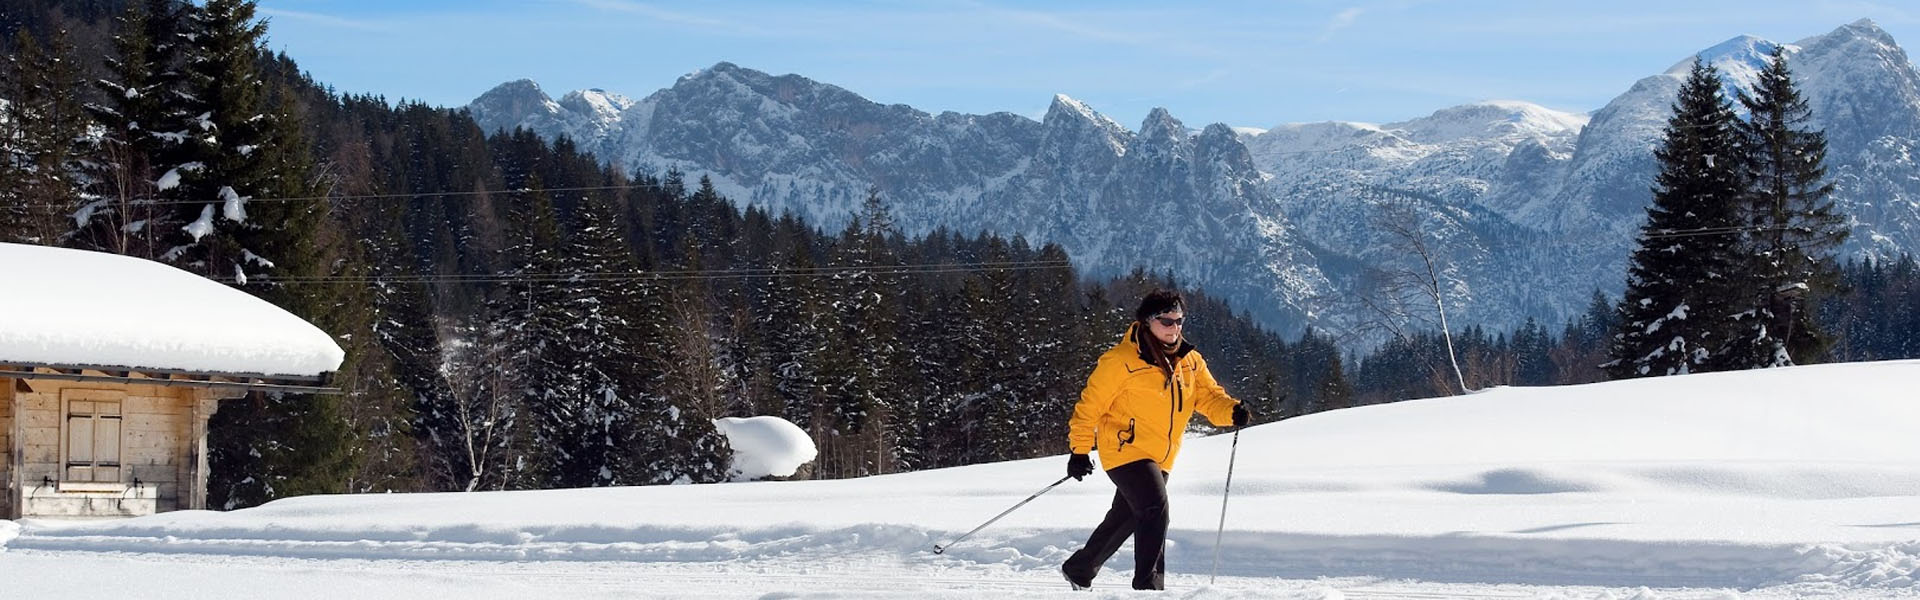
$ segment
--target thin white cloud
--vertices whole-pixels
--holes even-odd
[[[269,17],[303,21],[325,26],[368,31],[392,31],[396,29],[395,24],[382,21],[371,21],[352,19],[324,14],[263,7],[259,7],[258,12],[264,16]]]
[[[1053,14],[1028,10],[997,8],[992,11],[998,15],[1030,25],[1069,34],[1080,38],[1098,41],[1127,44],[1141,43],[1144,36],[1134,33],[1100,28],[1084,22],[1078,22]]]
[[[1360,7],[1353,7],[1342,11],[1333,16],[1320,35],[1318,41],[1323,42],[1327,41],[1336,33],[1352,26],[1366,10]]]

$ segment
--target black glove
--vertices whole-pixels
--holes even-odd
[[[1084,476],[1094,473],[1094,468],[1092,462],[1088,454],[1079,453],[1071,454],[1067,470],[1067,475],[1077,480],[1081,480]]]
[[[1232,412],[1232,422],[1235,427],[1243,427],[1250,423],[1252,418],[1252,412],[1245,402],[1241,402],[1234,405]]]

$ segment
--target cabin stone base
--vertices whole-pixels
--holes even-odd
[[[121,490],[89,489],[72,489],[62,490],[58,484],[50,487],[43,484],[29,489],[23,494],[22,516],[29,517],[76,518],[81,517],[131,517],[155,514],[159,507],[159,490],[157,486],[147,485],[136,487],[128,486]]]

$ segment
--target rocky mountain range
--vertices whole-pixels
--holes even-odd
[[[486,129],[528,128],[546,137],[566,136],[611,164],[652,174],[676,168],[691,178],[709,176],[720,191],[738,201],[795,213],[824,228],[845,223],[872,185],[891,203],[899,226],[912,235],[941,227],[967,232],[983,230],[1061,244],[1090,275],[1117,274],[1140,266],[1206,289],[1284,333],[1312,326],[1377,341],[1370,324],[1382,323],[1379,282],[1419,265],[1404,230],[1434,257],[1454,325],[1478,324],[1502,331],[1530,317],[1555,325],[1583,308],[1595,289],[1617,297],[1656,169],[1652,155],[1691,57],[1683,57],[1671,70],[1642,79],[1605,106],[1588,114],[1569,114],[1514,100],[1457,106],[1401,123],[1324,122],[1237,129],[1218,123],[1195,130],[1158,108],[1134,131],[1061,94],[1040,121],[1009,113],[933,115],[904,105],[880,105],[844,89],[796,75],[774,76],[724,62],[691,74],[639,101],[599,90],[572,91],[556,102],[530,80],[503,83],[468,106]],[[1865,19],[1786,46],[1795,76],[1830,144],[1828,166],[1840,210],[1852,217],[1853,236],[1841,252],[1853,258],[1892,258],[1920,246],[1920,172],[1912,153],[1920,138],[1920,73],[1893,38]],[[1730,88],[1746,88],[1776,43],[1743,35],[1698,53],[1728,75]]]

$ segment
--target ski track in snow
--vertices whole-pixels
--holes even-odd
[[[1358,577],[1305,579],[1223,576],[1210,584],[1205,574],[1170,572],[1166,594],[1126,591],[1127,573],[1107,568],[1090,593],[1069,591],[1052,566],[1024,569],[1006,564],[902,560],[897,556],[867,552],[825,556],[811,553],[763,560],[713,562],[525,561],[514,562],[327,559],[219,555],[13,550],[0,555],[0,588],[27,592],[19,597],[52,600],[98,598],[100,589],[145,590],[134,597],[339,599],[344,598],[458,597],[476,600],[540,598],[757,598],[761,600],[919,598],[1117,598],[1156,597],[1201,600],[1264,599],[1331,600],[1347,599],[1534,598],[1574,600],[1712,600],[1795,598],[1912,598],[1914,594],[1897,590],[1867,590],[1804,584],[1749,590],[1673,587],[1544,586],[1506,583],[1452,583]],[[97,586],[71,586],[71,574],[83,570]]]
[[[818,532],[773,531],[743,539],[675,540],[603,544],[271,540],[125,536],[30,534],[0,544],[0,579],[34,598],[90,598],[94,589],[61,586],[74,572],[107,573],[134,586],[151,579],[191,586],[192,594],[159,593],[156,597],[236,598],[409,597],[455,593],[472,598],[609,597],[815,599],[920,597],[937,598],[997,598],[1070,597],[1056,571],[1083,532],[1067,530],[974,538],[935,556],[929,532],[896,526],[865,526]],[[1494,540],[1469,540],[1452,547],[1401,539],[1363,540],[1263,534],[1261,543],[1238,542],[1226,545],[1219,582],[1209,585],[1211,532],[1173,531],[1169,540],[1169,597],[1201,599],[1276,598],[1542,598],[1632,600],[1837,597],[1920,597],[1910,583],[1920,568],[1920,542],[1864,551],[1825,546],[1779,549],[1770,556],[1751,547],[1711,548],[1686,543],[1552,542],[1503,545]],[[1123,546],[1096,582],[1096,598],[1127,597],[1132,552]],[[19,525],[0,520],[0,541]],[[209,580],[227,588],[215,593],[200,584]],[[650,538],[686,537],[663,529]]]

